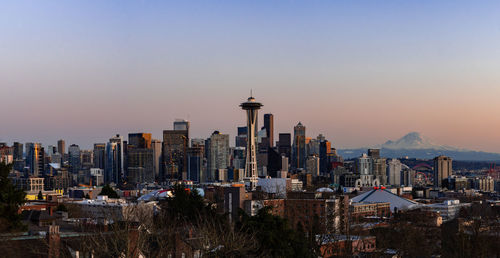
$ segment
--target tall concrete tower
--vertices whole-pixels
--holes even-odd
[[[240,107],[247,112],[247,145],[246,154],[245,177],[245,181],[250,183],[250,187],[253,191],[256,187],[258,179],[257,167],[256,152],[256,137],[255,137],[257,117],[258,111],[263,105],[257,101],[252,96],[248,98],[247,102],[241,103]]]

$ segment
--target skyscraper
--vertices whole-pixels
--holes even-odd
[[[13,145],[14,150],[13,155],[13,159],[16,160],[22,160],[23,158],[23,144],[18,142],[14,142]]]
[[[273,147],[274,145],[274,118],[273,114],[264,114],[264,127],[266,131],[267,139],[269,142],[269,147]]]
[[[326,140],[322,140],[319,145],[319,149],[320,167],[320,171],[323,175],[328,173],[331,168],[330,162],[331,150],[331,142],[330,142]]]
[[[160,176],[160,164],[162,149],[162,143],[161,141],[156,139],[152,139],[151,142],[151,147],[153,151],[153,169],[155,178],[159,178]]]
[[[13,147],[13,160],[14,158],[13,164],[14,164],[13,168],[18,171],[22,171],[24,169],[25,165],[24,157],[23,144],[18,142],[14,142]]]
[[[162,166],[162,180],[171,179],[178,179],[182,176],[186,174],[187,168],[187,152],[189,140],[187,130],[163,130],[163,143]]]
[[[402,164],[398,159],[392,158],[388,163],[387,171],[388,177],[388,181],[389,185],[396,186],[402,185],[401,184],[401,176]]]
[[[79,146],[75,144],[71,144],[68,149],[69,159],[69,167],[70,165],[69,171],[74,174],[78,174],[78,172],[81,168],[81,163],[80,154],[81,154]]]
[[[93,155],[93,151],[89,150],[82,150],[80,151],[81,169],[88,171],[93,167],[93,159],[94,159]]]
[[[57,150],[63,157],[65,153],[65,141],[61,139],[60,140],[59,139],[57,143],[58,147]]]
[[[319,176],[320,168],[320,158],[316,155],[312,155],[308,157],[306,163],[306,172],[312,174],[313,177],[315,177]]]
[[[119,184],[124,176],[124,164],[125,160],[124,156],[125,146],[122,136],[118,135],[117,133],[115,137],[110,138],[109,142],[112,143],[116,144],[114,152],[116,152],[115,155],[115,160],[116,158],[115,165],[115,169],[118,171],[115,171],[116,174],[113,179],[115,183]]]
[[[444,179],[446,179],[450,176],[452,175],[452,160],[450,157],[442,156],[443,155],[434,158],[434,186],[437,187],[442,187],[442,183]]]
[[[244,147],[235,147],[232,151],[232,167],[235,169],[243,169],[244,171],[246,159],[246,148]]]
[[[111,141],[106,144],[106,156],[105,163],[104,182],[107,184],[113,182],[117,184],[121,183],[121,169],[122,169],[120,156],[122,152],[121,151],[121,146],[115,141],[111,142]]]
[[[387,176],[387,163],[385,158],[381,158],[380,155],[380,149],[368,149],[368,155],[371,159],[372,169],[372,173],[374,176],[374,178],[379,180],[380,184],[386,184],[388,183]]]
[[[380,158],[380,149],[368,149],[368,156],[372,157],[373,158]]]
[[[196,182],[205,182],[204,167],[203,165],[204,161],[204,145],[195,145],[197,146],[193,146],[188,149],[188,160],[187,179]]]
[[[244,127],[237,127],[237,135],[235,139],[235,146],[238,147],[242,147],[246,148],[247,144],[247,128],[246,126]]]
[[[151,148],[151,133],[132,133],[128,135],[128,144],[133,146],[135,148],[144,148],[148,149]]]
[[[154,160],[153,149],[149,148],[141,148],[129,147],[127,154],[127,169],[128,173],[127,178],[129,182],[134,184],[139,183],[143,183],[145,182],[150,183],[154,182],[155,177],[154,172],[153,164]]]
[[[291,158],[291,134],[289,133],[280,133],[279,136],[278,146],[278,150],[279,154],[284,154],[287,158]]]
[[[245,176],[247,181],[249,181],[251,190],[255,189],[258,179],[257,169],[256,144],[255,131],[256,133],[256,124],[258,115],[258,111],[263,105],[257,101],[252,96],[248,98],[247,102],[240,104],[241,108],[246,111],[247,115],[247,148],[245,172]]]
[[[178,119],[173,123],[174,129],[174,130],[179,131],[187,131],[187,136],[189,139],[189,136],[190,122],[186,120]]]
[[[133,134],[129,134],[126,156],[126,160],[127,164],[126,169],[128,182],[136,184],[137,183],[143,183],[145,182],[149,183],[154,182],[155,178],[154,163],[154,150],[151,148],[152,144],[151,133],[135,133]]]
[[[58,148],[52,145],[49,145],[46,150],[46,152],[49,157],[56,153],[58,153],[57,149]]]
[[[41,143],[26,143],[26,151],[27,153],[26,158],[27,164],[25,164],[29,167],[30,171],[30,174],[36,177],[40,176],[42,174],[44,167],[44,151],[42,147]]]
[[[208,181],[213,181],[217,180],[217,173],[219,169],[226,169],[230,166],[229,149],[229,134],[222,134],[218,131],[215,131],[211,136],[209,142],[209,147],[208,149],[209,153],[208,166],[209,172],[207,176]]]
[[[102,143],[95,143],[94,146],[93,150],[94,162],[94,168],[97,168],[104,169],[105,165],[106,156],[105,154],[106,144]]]
[[[301,122],[299,122],[294,128],[294,140],[292,154],[293,155],[292,160],[292,166],[297,169],[298,168],[304,168],[306,156],[306,127],[301,124]]]

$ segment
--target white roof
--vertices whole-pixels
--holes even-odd
[[[49,163],[49,166],[53,167],[55,169],[60,169],[61,168],[60,163]]]
[[[335,191],[330,188],[324,187],[322,188],[320,188],[315,191],[317,192],[333,192]]]
[[[385,189],[376,189],[363,193],[351,199],[354,203],[362,202],[369,203],[373,203],[390,202],[390,207],[392,213],[395,209],[399,210],[403,210],[415,208],[419,206],[417,202],[400,197]]]

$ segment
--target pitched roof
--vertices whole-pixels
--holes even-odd
[[[395,209],[400,210],[410,209],[418,207],[420,205],[416,202],[399,196],[394,194],[391,192],[384,189],[376,189],[363,193],[351,199],[354,203],[362,202],[369,203],[390,202],[390,208],[393,213]]]

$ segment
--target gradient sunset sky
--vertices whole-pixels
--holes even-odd
[[[192,136],[206,138],[215,130],[235,136],[237,126],[245,125],[245,114],[237,105],[247,99],[251,88],[256,98],[265,105],[260,112],[275,114],[275,132],[290,132],[300,120],[307,128],[307,136],[314,137],[321,132],[338,148],[370,146],[398,138],[411,131],[418,131],[438,143],[477,150],[500,152],[500,1],[208,1],[15,1],[0,2],[0,92],[2,107],[0,111],[0,141],[32,141],[55,145],[60,138],[88,149],[95,142],[105,142],[116,133],[150,132],[159,140],[163,129],[171,129],[174,118],[190,119]]]

